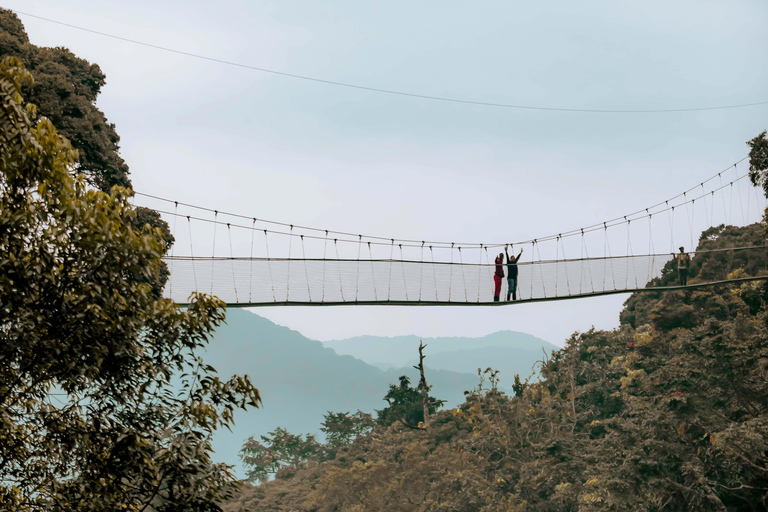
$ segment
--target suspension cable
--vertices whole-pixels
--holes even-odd
[[[684,192],[651,206],[626,215],[634,220],[636,216],[664,205],[668,206],[670,201],[677,199],[699,187],[703,188],[704,184],[719,178],[721,183],[721,188],[723,187],[721,174],[726,171],[746,160],[749,156],[745,156],[734,164],[730,165],[725,169]],[[623,220],[624,216],[564,232],[559,234],[561,238],[580,234],[582,228],[586,232],[599,229],[605,224],[613,225],[617,222]],[[181,206],[211,212],[218,212],[216,210],[188,203],[179,202],[154,195],[134,191],[134,194],[160,201],[171,203],[176,203]],[[488,244],[466,243],[460,245],[468,246],[503,247],[506,243]],[[417,247],[421,240],[395,239],[407,246]],[[219,214],[249,220],[254,217],[233,213],[218,211]],[[325,229],[295,225],[297,229],[312,231],[323,233]],[[426,241],[436,247],[440,246],[447,248],[452,242],[434,241]],[[329,230],[329,233],[343,236],[356,237],[359,235],[346,232]],[[261,219],[260,222],[287,227],[292,224]],[[382,242],[391,240],[391,237],[365,236],[369,239]],[[558,235],[551,235],[537,238],[538,241],[554,240]],[[354,242],[354,240],[346,240],[340,237],[338,241]],[[514,242],[517,243],[525,243],[532,242],[532,240]],[[740,180],[748,176],[746,173],[735,181]],[[233,223],[232,227],[243,227]],[[281,234],[289,234],[282,232],[275,232]],[[322,238],[311,236],[309,238]],[[169,214],[171,212],[160,212]]]

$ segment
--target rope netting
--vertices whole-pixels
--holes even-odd
[[[335,304],[494,304],[494,259],[506,249],[513,258],[524,248],[524,257],[518,264],[517,301],[550,300],[643,289],[652,278],[660,276],[663,267],[682,244],[693,257],[700,233],[711,226],[745,224],[761,219],[766,199],[748,181],[748,174],[738,167],[744,160],[668,200],[617,218],[539,238],[509,243],[468,243],[389,238],[300,226],[225,212],[139,193],[140,205],[157,210],[173,228],[178,248],[166,258],[171,274],[164,294],[178,303],[185,303],[193,291],[211,293],[231,305]],[[508,295],[507,268],[505,264],[500,301]],[[727,248],[764,254],[761,247]],[[178,249],[189,246],[189,255],[179,255]],[[633,254],[636,247],[645,254]],[[186,222],[186,230],[177,225]],[[210,257],[193,256],[208,253]]]
[[[290,269],[291,259],[203,258],[174,257],[167,260],[173,264],[174,286],[168,297],[183,304],[195,289],[194,270],[215,276],[213,294],[229,304],[252,305],[289,304],[327,304],[386,303],[399,304],[474,303],[487,304],[493,302],[493,277],[495,265],[446,263],[426,261],[303,259],[306,270]],[[663,266],[672,258],[669,254],[647,255],[518,263],[517,302],[597,295],[637,290],[645,286],[650,277],[660,277]],[[754,258],[765,258],[766,246],[727,249],[733,251],[750,252]],[[507,294],[508,281],[504,280],[501,288],[502,302]],[[703,282],[719,282],[726,279],[725,274]],[[238,289],[249,296],[248,301],[239,299]]]

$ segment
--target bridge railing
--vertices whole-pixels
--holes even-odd
[[[164,294],[178,303],[185,303],[193,291],[213,294],[231,305],[326,304],[363,304],[380,303],[403,304],[484,304],[493,303],[495,265],[393,260],[223,258],[199,258],[177,257],[166,259],[172,275]],[[614,293],[644,288],[651,279],[659,277],[664,266],[673,257],[670,253],[578,259],[522,262],[518,265],[517,298],[522,301],[543,300]],[[738,248],[760,258],[765,256],[765,247]],[[508,283],[506,277],[502,281],[501,300],[506,299]]]

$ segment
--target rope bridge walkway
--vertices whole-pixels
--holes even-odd
[[[170,225],[176,241],[166,261],[171,274],[163,294],[183,306],[194,291],[213,294],[232,307],[299,305],[497,305],[681,288],[677,286],[647,288],[682,245],[694,248],[701,231],[711,226],[745,224],[761,218],[766,201],[737,169],[743,160],[732,166],[734,177],[728,180],[727,169],[673,198],[625,216],[554,235],[512,243],[465,243],[387,238],[293,225],[209,209],[140,193],[141,205],[158,210]],[[525,257],[519,261],[514,301],[506,302],[508,282],[505,264],[500,301],[494,301],[495,257],[511,246],[516,254],[519,247],[525,248]],[[737,252],[742,261],[766,261],[766,245],[687,251],[695,258],[707,253],[725,252],[728,258]],[[687,288],[758,279],[764,277],[731,279],[721,275],[705,281],[695,280]],[[178,255],[175,250],[189,246],[188,254]],[[669,250],[654,250],[669,243]]]

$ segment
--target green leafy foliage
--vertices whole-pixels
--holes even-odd
[[[196,355],[214,328],[224,320],[223,304],[215,298],[195,294],[187,311],[157,296],[150,284],[157,281],[168,242],[161,230],[137,226],[135,209],[129,204],[129,190],[115,186],[107,193],[90,188],[80,174],[73,178],[78,152],[59,134],[48,116],[34,120],[35,107],[22,107],[22,88],[33,85],[31,77],[17,58],[5,58],[0,65],[0,509],[13,511],[216,510],[236,485],[229,467],[211,462],[210,438],[215,429],[232,425],[234,409],[257,405],[261,397],[246,376],[223,381]]]
[[[36,106],[38,114],[47,118],[78,152],[78,157],[70,167],[84,176],[89,184],[108,193],[114,185],[130,188],[129,169],[119,153],[119,137],[114,126],[96,106],[97,98],[106,81],[106,77],[98,66],[76,56],[66,48],[42,48],[31,44],[20,20],[12,11],[0,8],[0,59],[7,57],[19,57],[35,77],[34,81],[23,85],[26,99]],[[167,223],[154,211],[139,206],[130,221],[140,228],[147,224],[162,231],[166,243],[169,247],[174,240]],[[165,263],[161,263],[160,268],[150,283],[155,294],[158,298],[170,274]]]
[[[749,176],[753,185],[761,187],[768,198],[768,143],[767,132],[764,131],[747,143],[750,148],[750,167]]]
[[[394,421],[411,428],[416,428],[419,424],[424,422],[423,393],[421,384],[415,387],[410,387],[410,379],[404,375],[399,378],[399,385],[391,384],[384,399],[389,405],[381,410],[376,410],[377,416],[377,423],[383,425],[391,425]],[[430,415],[435,413],[443,402],[428,395]],[[426,390],[428,394],[431,386]]]
[[[324,420],[321,425],[320,429],[325,435],[328,448],[333,449],[348,445],[357,437],[368,433],[376,424],[371,414],[359,410],[352,415],[348,412],[337,413],[329,412],[324,416]]]
[[[247,479],[253,482],[265,481],[273,474],[277,473],[281,468],[290,466],[295,470],[303,467],[308,461],[321,459],[323,451],[322,445],[318,443],[312,434],[298,435],[292,434],[283,428],[279,427],[265,436],[260,436],[261,442],[251,437],[247,440],[240,453],[243,463],[247,470]]]
[[[99,66],[77,57],[65,48],[41,48],[31,44],[18,17],[10,10],[0,9],[0,57],[13,56],[21,59],[35,77],[35,83],[25,91],[27,100],[37,105],[40,114],[48,118],[79,153],[79,158],[72,166],[87,176],[89,183],[107,192],[114,184],[129,188],[128,167],[119,155],[119,138],[114,127],[94,104],[107,79]]]

